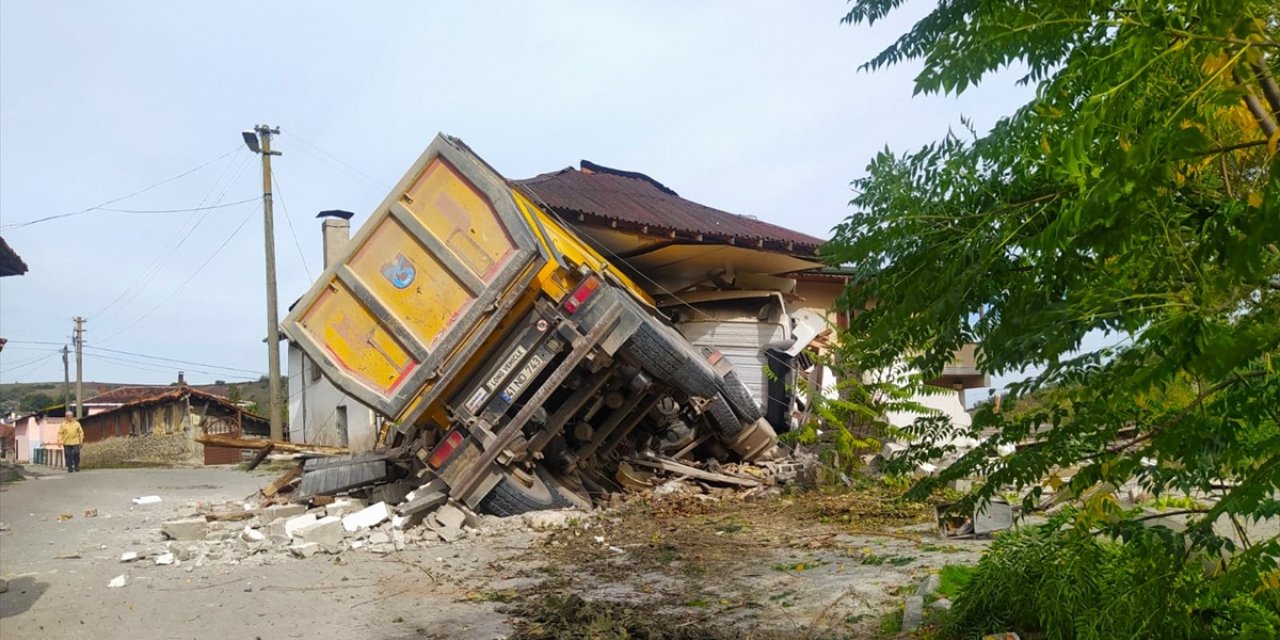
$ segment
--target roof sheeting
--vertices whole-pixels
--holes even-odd
[[[796,255],[813,256],[824,240],[750,217],[720,210],[681,198],[673,191],[645,175],[611,169],[583,161],[584,172],[571,168],[514,182],[534,201],[562,216],[582,216],[582,220],[610,226],[621,225],[652,234],[669,233],[707,243],[740,244]]]
[[[0,276],[9,276],[25,274],[28,270],[28,266],[8,244],[1,236],[0,238]]]

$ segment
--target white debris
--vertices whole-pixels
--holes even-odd
[[[625,552],[624,550],[618,547],[614,546],[610,546],[608,551],[610,551],[617,554],[624,554]]]
[[[249,526],[245,526],[240,537],[247,542],[259,542],[263,541],[267,538],[262,532]]]
[[[156,565],[171,565],[175,563],[175,554],[170,552],[159,555],[156,557],[154,561]]]
[[[342,517],[342,526],[348,532],[354,532],[360,529],[371,528],[391,518],[391,510],[385,502],[378,503]]]
[[[403,529],[408,521],[410,517],[397,515],[391,518],[391,525],[393,529]]]
[[[108,588],[118,588],[126,586],[127,582],[127,575],[119,575],[111,580],[108,584]]]
[[[150,495],[148,496],[142,496],[133,498],[132,503],[136,505],[143,505],[161,503],[162,501],[160,496]]]
[[[602,536],[594,536],[594,541],[599,544],[604,544],[605,540],[606,539]]]
[[[317,518],[315,514],[306,514],[288,519],[284,525],[284,531],[285,535],[291,538],[295,535],[298,530],[317,522]]]
[[[131,562],[135,561],[139,558],[139,554],[133,551],[129,551],[122,554],[120,558],[120,562]]]

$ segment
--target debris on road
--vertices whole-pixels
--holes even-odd
[[[119,575],[112,579],[108,584],[108,588],[120,588],[126,586],[128,582],[127,575]]]
[[[84,516],[85,518],[89,518],[96,517],[98,514],[97,509],[93,508],[85,509]]]
[[[154,495],[150,495],[146,496],[134,497],[131,502],[135,505],[144,505],[161,503],[162,499],[158,496]]]

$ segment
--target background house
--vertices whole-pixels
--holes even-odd
[[[102,410],[81,419],[86,444],[99,443],[111,438],[123,439],[122,448],[136,450],[139,457],[150,457],[163,437],[167,450],[177,455],[180,461],[208,464],[238,463],[241,459],[241,449],[206,446],[195,442],[194,438],[201,433],[220,434],[248,437],[268,437],[270,424],[266,418],[250,413],[243,407],[227,398],[206,393],[182,384],[162,387],[129,387],[115,390],[94,399]],[[113,404],[109,409],[100,405]]]

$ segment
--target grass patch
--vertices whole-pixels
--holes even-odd
[[[953,601],[959,594],[971,581],[976,571],[976,567],[952,564],[943,567],[940,572],[940,584],[937,591],[939,595]]]

